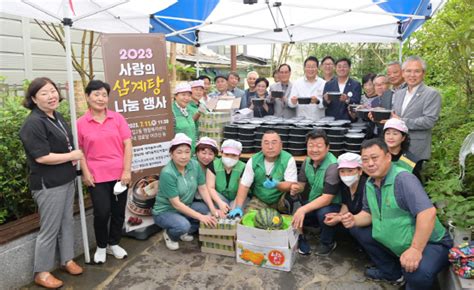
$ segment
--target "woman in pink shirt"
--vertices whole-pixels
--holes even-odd
[[[107,109],[110,85],[98,80],[92,80],[85,89],[89,109],[77,122],[79,147],[83,150],[85,157],[81,162],[82,178],[91,195],[94,211],[94,227],[97,244],[97,249],[94,256],[94,263],[105,263],[107,254],[114,255],[118,260],[127,257],[127,252],[119,246],[125,215],[125,208],[127,199],[126,188],[119,195],[114,195],[114,186],[118,181],[124,186],[128,186],[131,180],[131,171],[132,149],[131,132],[126,121],[122,115]]]

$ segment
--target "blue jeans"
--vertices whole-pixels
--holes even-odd
[[[352,236],[357,239],[360,244],[380,271],[385,274],[387,279],[392,280],[398,279],[402,274],[407,282],[405,290],[427,290],[431,289],[432,285],[435,280],[438,273],[449,265],[448,258],[448,253],[452,243],[451,239],[447,234],[439,243],[428,243],[424,249],[422,259],[416,271],[411,273],[405,272],[401,267],[399,257],[381,244],[372,238],[372,227],[354,227],[349,230]]]
[[[199,221],[190,217],[186,216],[181,213],[177,212],[173,212],[163,212],[153,216],[155,223],[163,229],[167,231],[168,236],[174,241],[179,241],[180,237],[185,234],[191,234],[197,232],[199,225]],[[192,209],[202,214],[208,214],[209,210],[206,204],[202,202],[193,202],[190,207]]]
[[[235,198],[234,200],[230,200],[225,197],[225,196],[218,192],[218,195],[220,199],[232,208],[233,207],[235,203]],[[247,197],[244,201],[243,205],[241,207],[242,209],[246,208],[247,203],[248,203],[250,199],[247,195]],[[214,205],[217,206],[217,204]]]
[[[327,246],[333,244],[336,231],[336,227],[332,226],[329,226],[324,223],[325,216],[327,213],[334,212],[338,213],[340,210],[340,204],[330,204],[330,205],[323,207],[313,211],[306,214],[304,222],[304,226],[318,226],[321,228],[320,241],[323,244]]]

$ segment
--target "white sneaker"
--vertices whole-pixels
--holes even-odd
[[[180,236],[180,238],[181,240],[186,242],[190,242],[194,240],[194,237],[192,235],[186,234],[184,234]]]
[[[114,245],[110,246],[110,244],[107,248],[107,254],[112,255],[116,258],[119,259],[123,259],[127,257],[127,253],[123,248],[118,245]]]
[[[106,259],[106,248],[103,248],[97,247],[96,251],[94,255],[94,262],[97,264],[101,264],[105,263]]]
[[[166,229],[163,233],[163,237],[166,245],[169,250],[178,250],[179,248],[179,243],[172,240],[171,239],[168,235]]]

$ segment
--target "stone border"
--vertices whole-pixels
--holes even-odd
[[[0,226],[0,246],[4,244],[15,240],[33,232],[39,229],[39,223],[40,217],[38,213],[34,213],[14,221],[9,222]],[[92,208],[92,204],[91,200],[88,196],[84,200],[85,210]],[[79,211],[79,207],[76,201],[74,207],[74,214],[77,214]]]

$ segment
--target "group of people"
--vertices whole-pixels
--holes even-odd
[[[94,263],[105,263],[107,255],[111,255],[120,260],[127,256],[126,250],[119,246],[125,217],[125,207],[127,200],[126,191],[131,179],[132,146],[131,131],[124,117],[120,114],[107,109],[110,86],[102,81],[94,80],[87,85],[85,92],[89,109],[77,122],[79,148],[74,148],[73,137],[69,126],[57,110],[62,99],[59,89],[52,80],[44,77],[34,79],[29,86],[24,101],[24,106],[31,111],[20,130],[19,134],[25,150],[29,169],[29,185],[40,215],[40,230],[36,239],[34,263],[35,283],[47,288],[60,288],[64,283],[50,272],[55,266],[55,251],[59,247],[60,263],[65,271],[72,275],[80,275],[84,269],[73,261],[74,254],[73,205],[75,190],[76,164],[80,163],[82,171],[82,179],[90,194],[94,211],[94,229],[97,247],[94,257]],[[117,182],[123,194],[114,195]]]
[[[336,247],[335,233],[341,230],[350,234],[375,264],[364,272],[369,279],[388,281],[394,284],[407,284],[407,289],[430,289],[438,272],[448,264],[447,253],[453,242],[436,216],[436,211],[422,185],[422,162],[431,158],[431,131],[438,119],[441,99],[437,91],[423,84],[426,66],[420,57],[410,57],[402,64],[394,62],[387,66],[387,76],[374,74],[363,77],[364,96],[361,84],[350,76],[351,61],[345,58],[335,61],[330,56],[323,59],[323,77],[318,76],[319,61],[314,57],[308,57],[304,63],[305,77],[290,83],[291,66],[283,64],[278,67],[278,82],[269,87],[267,79],[261,79],[255,71],[247,75],[248,89],[244,91],[234,88],[239,76],[233,73],[227,77],[219,76],[218,94],[209,95],[210,99],[219,96],[237,97],[240,93],[241,108],[248,107],[254,111],[254,116],[261,117],[272,114],[288,118],[300,115],[316,121],[325,116],[360,122],[348,107],[352,104],[373,108],[380,107],[392,110],[391,119],[376,123],[369,113],[375,138],[364,141],[360,154],[346,153],[336,158],[330,151],[330,144],[324,130],[314,130],[307,135],[307,156],[298,173],[295,158],[283,150],[280,135],[273,131],[266,131],[262,138],[261,151],[253,155],[245,165],[240,164],[238,170],[228,167],[224,180],[233,185],[233,195],[221,203],[220,191],[216,189],[218,180],[211,174],[216,166],[206,166],[196,149],[196,159],[206,173],[200,184],[208,186],[200,205],[207,206],[208,220],[203,221],[201,216],[188,215],[175,206],[173,210],[183,217],[188,225],[175,234],[175,229],[179,224],[164,224],[156,218],[164,213],[155,211],[155,222],[165,229],[165,242],[169,249],[177,249],[179,241],[189,241],[189,233],[195,232],[199,220],[211,225],[215,224],[215,218],[225,216],[231,217],[242,216],[248,210],[270,207],[284,213],[293,214],[293,226],[300,231],[298,250],[301,255],[308,255],[312,252],[303,232],[306,226],[318,226],[321,230],[320,239],[315,254],[322,256],[328,256]],[[192,140],[178,133],[173,142],[189,149],[186,157],[192,165]],[[329,98],[327,92],[340,92],[341,96],[336,100]],[[299,104],[301,98],[310,98],[309,104]],[[188,206],[192,207],[197,200],[189,198]],[[220,150],[225,150],[227,142],[239,142],[227,139]],[[273,91],[283,92],[277,98],[272,95]],[[188,93],[193,100],[193,91],[188,88]],[[158,195],[168,190],[160,187]],[[157,199],[156,206],[166,201]],[[217,146],[213,149],[216,158]],[[263,99],[257,105],[256,99]],[[173,197],[181,195],[176,191]]]
[[[350,234],[366,252],[376,266],[367,269],[365,275],[371,279],[389,281],[396,284],[407,283],[407,289],[429,289],[440,270],[447,265],[447,252],[453,243],[436,217],[436,211],[421,184],[421,162],[430,158],[431,130],[437,121],[440,109],[440,94],[422,83],[427,67],[421,58],[411,56],[403,64],[393,63],[388,65],[387,76],[371,76],[367,78],[378,88],[372,91],[368,80],[364,82],[364,97],[360,83],[350,77],[351,61],[346,58],[336,60],[329,56],[322,59],[323,77],[318,76],[319,60],[311,56],[304,61],[305,76],[291,84],[291,68],[287,63],[278,67],[278,82],[269,87],[268,80],[251,71],[247,74],[248,90],[238,89],[239,75],[231,72],[227,77],[217,76],[214,80],[218,92],[209,94],[211,79],[205,75],[192,82],[177,84],[172,109],[176,133],[169,148],[171,160],[161,171],[158,191],[152,213],[155,223],[164,229],[163,236],[167,249],[178,250],[180,242],[191,242],[200,222],[212,227],[217,225],[217,218],[242,216],[248,210],[270,207],[293,216],[293,227],[300,231],[298,250],[301,255],[310,255],[311,249],[304,235],[304,227],[317,225],[321,230],[320,241],[315,253],[321,256],[328,256],[336,247],[335,233],[341,230]],[[72,275],[82,274],[83,269],[73,261],[72,208],[76,173],[75,166],[80,161],[83,182],[91,194],[94,210],[94,225],[97,247],[94,257],[95,263],[106,263],[107,253],[121,259],[127,256],[126,250],[119,246],[124,219],[127,194],[114,195],[114,188],[117,183],[126,187],[130,183],[132,152],[131,132],[124,118],[119,114],[107,109],[110,86],[102,81],[91,81],[85,89],[89,110],[77,120],[79,148],[74,148],[71,132],[63,117],[56,111],[62,98],[54,82],[46,78],[38,78],[32,82],[25,97],[24,105],[31,111],[20,132],[30,169],[30,186],[41,216],[41,225],[36,244],[34,270],[36,283],[48,288],[60,287],[63,283],[50,273],[55,261],[54,250],[59,245],[61,265]],[[306,136],[307,156],[298,172],[295,157],[283,150],[280,135],[273,131],[264,132],[261,143],[262,150],[254,155],[245,163],[240,160],[243,145],[235,140],[226,140],[219,146],[215,140],[204,136],[199,138],[199,117],[207,112],[206,101],[221,96],[241,98],[241,108],[250,108],[258,118],[272,114],[288,118],[300,115],[316,121],[324,116],[359,121],[350,112],[348,105],[382,106],[393,110],[392,118],[377,124],[381,137],[364,141],[360,154],[346,153],[337,158],[331,153],[328,138],[323,130],[314,130]],[[342,92],[338,100],[331,99],[326,92]],[[310,99],[309,104],[299,104],[301,97]]]
[[[266,131],[262,138],[262,150],[254,155],[245,163],[239,160],[242,146],[240,142],[230,139],[224,141],[220,149],[212,139],[200,137],[193,156],[191,139],[183,133],[177,133],[171,143],[171,160],[161,172],[159,188],[153,212],[155,223],[164,229],[163,238],[169,250],[179,250],[179,243],[193,241],[193,234],[197,232],[200,222],[212,227],[216,225],[218,218],[243,216],[246,211],[272,207],[282,213],[293,215],[292,226],[299,231],[298,252],[303,255],[310,255],[312,250],[304,234],[305,227],[318,227],[322,230],[315,254],[319,256],[328,256],[337,247],[336,232],[341,231],[352,236],[373,262],[374,266],[366,269],[365,274],[369,279],[389,282],[396,285],[407,284],[407,289],[430,289],[438,272],[448,265],[448,252],[452,245],[452,239],[436,217],[436,211],[420,181],[403,161],[393,159],[387,140],[376,138],[363,141],[361,154],[345,153],[336,158],[331,152],[327,135],[323,130],[315,129],[306,136],[307,155],[298,173],[295,158],[282,149],[282,140],[276,131]],[[402,120],[390,119],[384,126],[384,132],[405,131],[407,127]]]
[[[310,56],[303,62],[304,76],[291,83],[291,67],[287,64],[281,64],[274,73],[278,81],[270,85],[268,80],[254,71],[248,72],[246,80],[248,87],[245,91],[239,88],[240,78],[234,71],[225,76],[219,75],[214,78],[216,92],[209,92],[212,82],[209,76],[202,75],[194,82],[177,84],[175,97],[180,98],[181,92],[186,92],[189,96],[187,103],[177,101],[179,110],[187,115],[187,120],[176,125],[177,131],[186,134],[194,140],[199,136],[188,134],[186,130],[199,131],[199,117],[206,112],[205,103],[211,99],[224,96],[240,98],[240,109],[249,108],[253,110],[254,117],[262,117],[272,115],[285,118],[304,117],[310,120],[317,121],[324,117],[332,117],[336,120],[349,120],[353,122],[363,122],[351,108],[351,105],[363,108],[380,108],[392,110],[392,118],[399,118],[405,122],[411,134],[410,152],[422,160],[429,160],[431,152],[431,131],[439,117],[441,106],[441,96],[437,91],[423,83],[427,64],[418,56],[408,57],[403,64],[395,61],[387,65],[385,74],[370,73],[362,77],[362,84],[351,76],[351,60],[347,58],[334,59],[330,56],[323,57],[321,64],[315,56]],[[384,121],[379,122],[370,122],[370,137],[381,137]],[[328,93],[339,92],[341,96],[335,100]],[[180,113],[175,112],[176,120],[182,120]],[[372,121],[372,115],[368,114]]]

